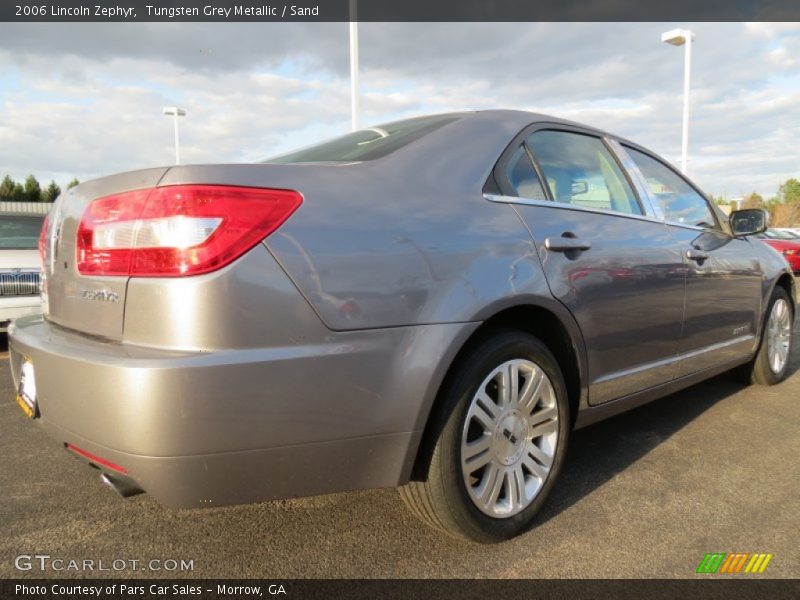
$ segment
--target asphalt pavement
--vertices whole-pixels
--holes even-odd
[[[523,577],[672,578],[695,577],[696,568],[707,552],[760,552],[774,554],[763,577],[800,577],[800,382],[800,349],[795,348],[789,380],[770,388],[745,386],[727,374],[573,434],[565,469],[534,530],[514,540],[490,547],[461,542],[427,528],[410,514],[394,489],[376,490],[216,509],[178,510],[163,508],[145,494],[124,500],[98,483],[97,472],[74,460],[16,407],[3,334],[0,344],[0,577],[256,577],[261,578],[338,577]],[[17,570],[17,557],[38,554],[64,560],[61,571]],[[141,571],[140,564],[153,560],[192,560],[192,571]],[[109,571],[82,572],[70,570],[69,560],[102,562]],[[138,561],[136,567],[114,571],[113,560]]]

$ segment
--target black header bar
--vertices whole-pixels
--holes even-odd
[[[689,22],[800,21],[800,3],[796,0],[675,0],[656,2],[641,0],[356,0],[295,0],[273,2],[265,0],[1,0],[0,5],[0,21],[13,22],[283,22],[301,21],[338,22],[354,20],[365,22],[502,22],[507,21],[552,22],[586,21],[593,22]],[[356,19],[352,17],[352,5],[356,5]]]
[[[489,598],[515,598],[529,600],[602,600],[606,598],[616,600],[673,600],[677,598],[694,598],[706,600],[780,600],[797,598],[798,583],[791,580],[767,580],[744,575],[738,579],[709,577],[686,580],[637,580],[633,579],[603,580],[582,579],[570,580],[263,580],[255,579],[233,580],[154,580],[94,579],[0,580],[0,598],[5,600],[75,600],[80,598],[110,600],[248,600],[258,598],[297,600],[308,598],[323,600],[412,600],[418,598],[429,600],[485,600]]]

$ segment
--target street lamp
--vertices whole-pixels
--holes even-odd
[[[350,0],[350,25],[349,30],[350,52],[350,68],[351,90],[351,126],[353,131],[359,130],[359,76],[358,33],[358,25],[356,11],[356,4],[357,0]]]
[[[691,68],[691,53],[694,34],[691,30],[678,28],[662,34],[661,41],[676,46],[685,45],[684,64],[683,118],[682,131],[681,170],[686,175],[688,171],[688,138],[689,116],[689,103]]]
[[[187,112],[183,109],[178,107],[167,107],[163,108],[163,115],[173,116],[174,126],[175,156],[175,163],[180,165],[179,133],[178,117],[186,116]]]

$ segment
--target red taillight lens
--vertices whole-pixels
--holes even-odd
[[[213,185],[178,185],[144,190],[138,190],[94,200],[85,210],[77,233],[77,263],[79,273],[88,275],[150,276],[154,277],[194,275],[213,271],[235,260],[277,229],[302,203],[302,196],[296,191]]]
[[[152,191],[148,189],[129,192],[122,194],[100,198],[91,202],[84,211],[77,233],[77,266],[80,273],[86,275],[130,275],[130,266],[134,245],[135,230],[139,218]]]
[[[40,259],[40,265],[42,269],[44,269],[45,259],[45,253],[47,234],[49,226],[49,214],[45,216],[40,234],[38,241],[38,247]]]

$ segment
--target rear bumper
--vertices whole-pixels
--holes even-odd
[[[123,475],[79,455],[77,457],[115,479],[149,494],[162,504],[178,508],[209,507],[323,494],[333,492],[376,487],[398,486],[408,448],[416,438],[413,434],[407,433],[245,451],[214,453],[201,455],[164,457],[129,454],[99,445],[42,418],[41,423],[50,437],[65,444],[71,444],[124,468],[127,472]]]
[[[477,325],[454,324],[330,334],[323,341],[286,347],[199,352],[174,351],[108,342],[73,333],[35,317],[12,323],[9,340],[12,373],[17,384],[23,357],[28,357],[34,365],[40,423],[52,437],[124,468],[128,479],[166,505],[181,507],[211,506],[401,484],[407,479],[427,412],[443,373],[438,364],[452,346],[453,352]],[[114,471],[95,463],[98,468],[114,476]]]

